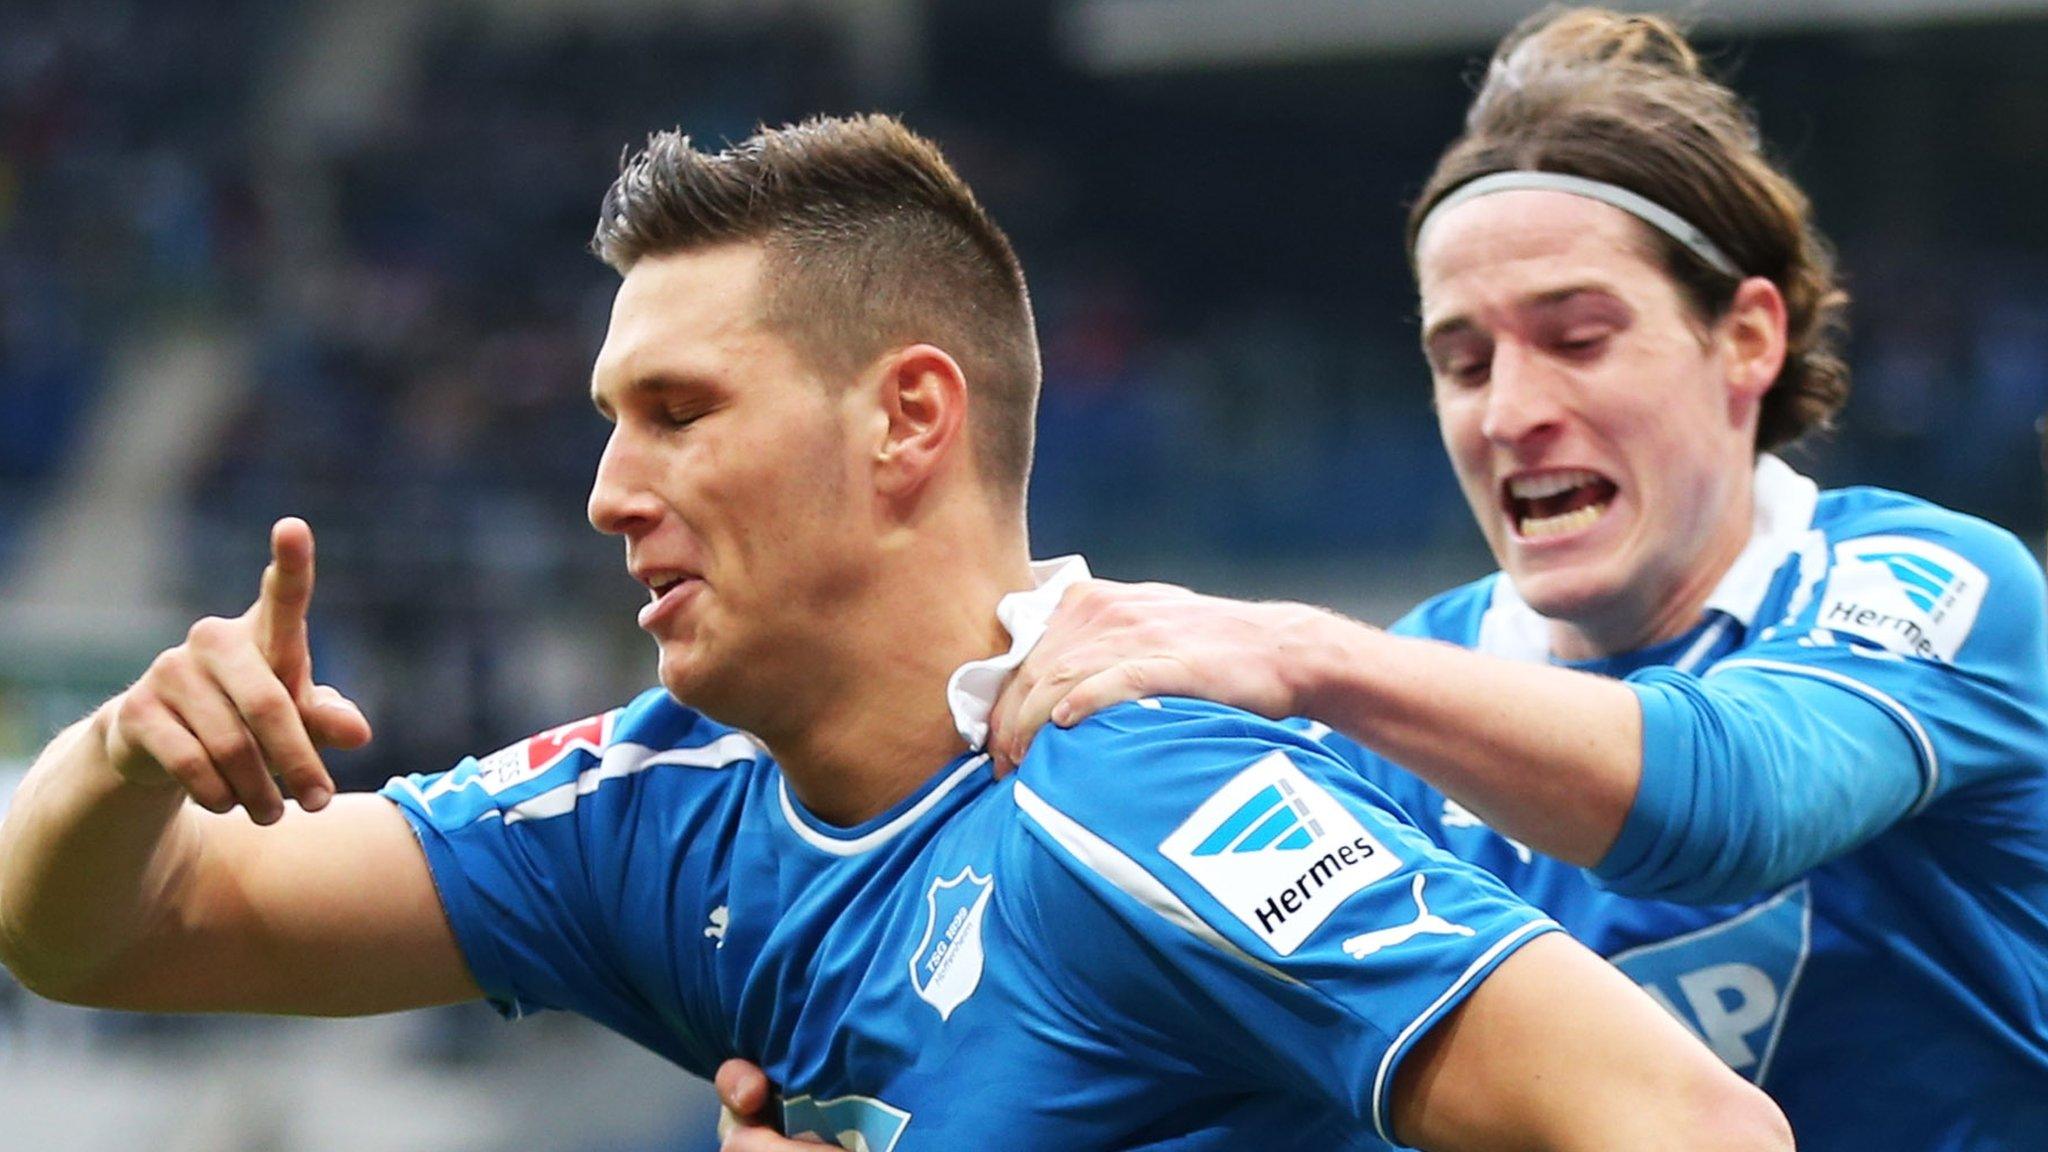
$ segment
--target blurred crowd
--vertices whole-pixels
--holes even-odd
[[[245,282],[263,258],[256,204],[248,177],[252,58],[242,40],[216,34],[219,27],[259,28],[265,7],[236,0],[184,0],[166,5],[10,4],[0,9],[0,571],[7,566],[18,529],[75,443],[72,435],[96,396],[112,348],[139,325],[173,323],[181,316],[222,305],[226,287]]]
[[[490,17],[487,4],[437,7],[402,38],[403,66],[362,130],[295,137],[289,108],[317,8],[226,0],[13,4],[0,11],[0,596],[22,518],[40,506],[123,342],[185,323],[232,333],[250,349],[251,380],[188,494],[184,554],[156,585],[182,610],[232,612],[249,596],[272,516],[307,515],[323,546],[316,642],[323,673],[366,703],[381,737],[341,767],[355,786],[423,770],[624,697],[651,671],[617,548],[581,522],[582,496],[605,433],[584,392],[615,279],[582,249],[619,155],[654,129],[678,125],[709,144],[813,112],[884,106],[941,140],[1014,235],[1032,274],[1048,363],[1032,514],[1041,552],[1081,549],[1121,575],[1315,561],[1380,572],[1426,554],[1484,565],[1435,440],[1398,239],[1401,205],[1454,125],[1465,90],[1458,58],[1412,57],[1120,78],[1087,74],[1062,51],[1058,4],[934,2],[899,82],[882,87],[844,28],[799,5],[526,24]],[[1797,462],[1829,479],[1887,482],[1981,513],[2038,540],[2044,517],[2034,420],[2048,405],[2048,230],[2026,210],[2048,181],[2032,142],[2048,131],[2047,23],[1758,42],[1731,61],[1840,241],[1857,299],[1856,396],[1845,428]],[[1871,139],[1890,140],[1881,187],[1868,181]]]

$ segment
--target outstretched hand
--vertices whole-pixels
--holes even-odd
[[[1278,719],[1299,712],[1299,665],[1327,613],[1300,604],[1238,601],[1200,595],[1178,586],[1153,583],[1131,585],[1093,579],[1074,586],[1063,597],[1044,636],[1003,688],[991,714],[989,747],[1000,774],[1014,769],[1045,722],[1067,727],[1110,705],[1150,696],[1182,695],[1212,700]]]
[[[270,564],[265,568],[258,597],[248,610],[236,618],[207,617],[192,625],[185,642],[160,654],[138,682],[111,702],[105,712],[105,744],[111,764],[131,782],[182,787],[199,805],[222,814],[240,805],[258,825],[273,823],[284,814],[277,776],[304,810],[322,809],[335,792],[333,782],[318,754],[320,748],[355,748],[370,740],[371,728],[360,710],[335,689],[313,682],[307,620],[314,584],[314,536],[304,520],[286,517],[272,527]]]

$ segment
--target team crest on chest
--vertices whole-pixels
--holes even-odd
[[[985,911],[993,892],[993,879],[966,867],[950,878],[935,880],[926,893],[927,916],[923,936],[910,961],[910,977],[917,995],[937,1009],[943,1021],[976,991],[984,971],[982,928]]]

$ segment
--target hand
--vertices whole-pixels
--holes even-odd
[[[1223,703],[1274,718],[1298,714],[1300,658],[1320,623],[1335,621],[1329,614],[1300,604],[1246,602],[1203,596],[1169,584],[1123,584],[1096,580],[1078,584],[1065,594],[1044,636],[1003,688],[991,714],[989,746],[999,774],[1014,770],[1047,720],[1065,728],[1112,704],[1158,695],[1185,695]]]
[[[104,706],[98,718],[110,764],[132,783],[180,787],[203,807],[221,814],[241,805],[256,824],[270,825],[283,815],[283,799],[273,775],[281,777],[302,808],[311,811],[325,807],[335,787],[316,749],[323,747],[355,748],[370,740],[371,728],[359,709],[333,688],[313,683],[306,620],[315,578],[312,529],[303,520],[286,517],[272,526],[272,556],[254,604],[238,618],[205,618],[193,624],[184,643],[160,654],[138,682]]]
[[[722,1063],[713,1081],[723,1107],[718,1128],[721,1152],[807,1152],[824,1142],[809,1137],[799,1139],[782,1136],[775,1121],[773,1087],[762,1069],[748,1061],[734,1058]]]

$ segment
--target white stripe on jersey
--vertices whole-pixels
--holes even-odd
[[[1014,799],[1021,812],[1047,832],[1078,861],[1159,915],[1233,958],[1285,982],[1299,985],[1297,979],[1243,951],[1203,920],[1149,871],[1035,794],[1019,780],[1014,787]]]
[[[1672,666],[1676,671],[1692,673],[1699,662],[1711,654],[1725,637],[1734,621],[1733,617],[1722,615],[1716,618]]]
[[[598,765],[579,773],[577,778],[501,811],[493,808],[478,816],[478,820],[500,815],[507,825],[526,820],[551,818],[573,811],[578,798],[596,791],[604,782],[629,776],[661,766],[719,768],[760,757],[761,750],[751,737],[741,733],[729,733],[706,745],[657,751],[639,744],[621,743],[606,749]]]
[[[1458,978],[1402,1031],[1386,1049],[1375,1076],[1372,1094],[1372,1115],[1377,1134],[1391,1145],[1397,1143],[1390,1131],[1389,1103],[1385,1095],[1389,1088],[1388,1077],[1397,1056],[1402,1053],[1425,1022],[1431,1021],[1454,996],[1505,951],[1532,934],[1562,928],[1555,921],[1546,918],[1530,921],[1494,943],[1476,958]]]

